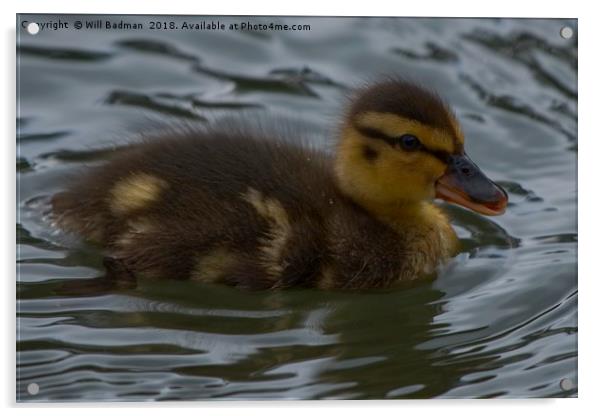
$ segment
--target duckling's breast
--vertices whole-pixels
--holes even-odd
[[[424,219],[410,218],[401,223],[393,224],[377,219],[353,204],[342,204],[330,218],[328,224],[327,252],[330,254],[323,264],[318,286],[324,288],[345,288],[352,289],[390,287],[431,277],[437,266],[456,254],[457,246],[457,237],[444,214],[434,206],[428,208],[428,214]]]

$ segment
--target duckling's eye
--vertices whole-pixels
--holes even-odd
[[[406,134],[399,137],[398,142],[400,147],[405,150],[410,151],[418,150],[421,146],[421,142],[420,141],[416,136],[410,134]]]

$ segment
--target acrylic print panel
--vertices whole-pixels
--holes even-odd
[[[27,402],[246,399],[356,399],[577,397],[577,112],[577,20],[517,19],[43,15],[17,15],[17,247],[17,401]]]

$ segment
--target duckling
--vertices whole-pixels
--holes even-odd
[[[103,165],[86,172],[65,191],[52,197],[52,215],[60,227],[102,245],[108,257],[107,267],[125,279],[153,278],[187,279],[253,289],[273,289],[297,287],[328,289],[361,289],[390,287],[431,277],[436,268],[459,251],[458,239],[446,215],[432,200],[436,197],[486,215],[499,215],[505,211],[507,196],[503,189],[486,177],[464,152],[464,134],[448,105],[435,93],[410,81],[389,79],[360,89],[347,107],[332,154],[304,145],[303,138],[281,137],[230,126],[184,127],[143,138],[121,150]]]

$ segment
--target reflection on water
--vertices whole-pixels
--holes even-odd
[[[546,20],[259,18],[263,21],[312,24],[310,32],[79,31],[77,37],[70,31],[41,32],[35,38],[19,32],[18,195],[18,271],[17,398],[21,401],[249,399],[276,398],[568,397],[577,395],[576,166],[577,135],[576,40],[564,40],[558,35],[560,27],[577,21]],[[384,73],[412,77],[436,89],[452,103],[466,132],[468,152],[510,195],[509,211],[503,217],[487,218],[446,204],[463,245],[463,253],[439,271],[436,281],[406,290],[354,293],[295,290],[275,293],[251,292],[189,282],[143,282],[137,287],[99,287],[94,279],[104,273],[101,250],[57,231],[45,220],[46,198],[62,188],[65,177],[88,165],[99,163],[127,142],[128,132],[151,128],[155,120],[207,123],[220,117],[287,118],[308,126],[308,134],[327,150],[341,107],[351,87]],[[36,396],[26,393],[29,382],[41,386]],[[564,377],[574,382],[567,392],[559,386]],[[62,21],[82,20],[81,16],[60,16]],[[64,291],[67,282],[78,290]]]

